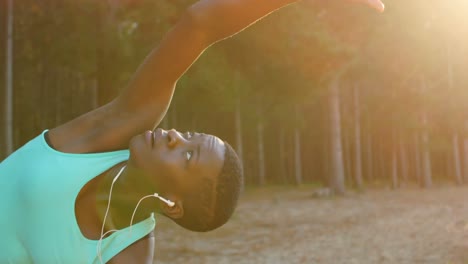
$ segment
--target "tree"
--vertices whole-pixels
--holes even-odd
[[[464,181],[467,182],[468,182],[468,134],[467,136],[468,128],[468,121],[465,121],[464,129],[465,133],[465,136],[463,141],[464,149]]]
[[[294,154],[295,164],[295,181],[296,185],[300,185],[303,183],[302,168],[301,144],[301,140],[300,131],[297,125],[296,125],[294,129],[294,150],[295,156]],[[295,117],[297,121],[299,114],[299,109],[297,105],[295,108]]]
[[[345,191],[345,179],[344,170],[343,151],[341,131],[341,118],[340,113],[339,90],[339,80],[340,76],[335,76],[333,80],[331,81],[329,86],[330,92],[330,132],[331,136],[330,140],[331,160],[331,167],[332,173],[330,176],[330,186],[333,191],[338,194],[343,194]]]
[[[354,117],[355,139],[355,179],[358,190],[363,190],[362,164],[361,140],[361,122],[359,93],[359,89],[356,84],[354,87]]]
[[[455,132],[453,136],[453,157],[455,172],[455,179],[457,184],[462,184],[463,182],[463,178],[461,168],[460,154],[459,145],[459,137],[457,132]]]
[[[5,106],[5,136],[6,156],[13,152],[13,0],[7,0],[7,32],[6,57],[6,71],[5,78],[6,82],[5,87],[6,87]]]
[[[426,189],[432,187],[432,168],[429,145],[428,122],[427,112],[423,109],[422,116],[422,121],[423,129],[421,137],[422,138],[421,142],[422,146],[422,158],[423,178],[422,176],[423,181],[423,185]],[[422,76],[422,88],[425,92],[427,89],[426,81],[424,76]]]

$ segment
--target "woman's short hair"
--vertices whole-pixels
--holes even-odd
[[[201,184],[190,193],[184,197],[184,216],[179,219],[174,219],[175,222],[181,226],[192,231],[201,232],[206,232],[218,228],[227,222],[235,210],[243,183],[243,172],[242,163],[231,145],[224,141],[225,145],[224,163],[221,171],[216,180],[207,178],[203,178]]]

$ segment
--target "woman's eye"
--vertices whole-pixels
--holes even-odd
[[[193,153],[192,151],[188,151],[187,153],[186,151],[186,157],[187,161],[190,161],[191,157],[192,157]]]
[[[189,139],[193,137],[194,133],[192,132],[187,132],[185,133],[186,139]]]

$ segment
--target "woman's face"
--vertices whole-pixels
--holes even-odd
[[[154,185],[161,194],[165,194],[176,195],[180,198],[184,197],[184,194],[191,191],[200,184],[202,178],[211,178],[215,184],[224,162],[224,153],[225,149],[224,142],[215,136],[191,132],[181,133],[174,130],[164,130],[159,128],[154,131],[148,131],[133,138],[130,143],[130,155],[129,164],[141,171],[143,171],[145,176],[150,178],[150,182]]]

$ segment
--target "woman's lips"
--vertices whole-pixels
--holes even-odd
[[[146,131],[145,134],[145,136],[147,144],[149,144],[151,147],[153,144],[153,132],[151,131]]]
[[[163,135],[163,130],[160,128],[159,128],[155,130],[153,134],[154,143],[156,143]]]
[[[153,148],[156,143],[160,138],[164,136],[164,133],[162,129],[160,128],[159,128],[154,131],[146,131],[145,136],[145,137],[147,144]]]

